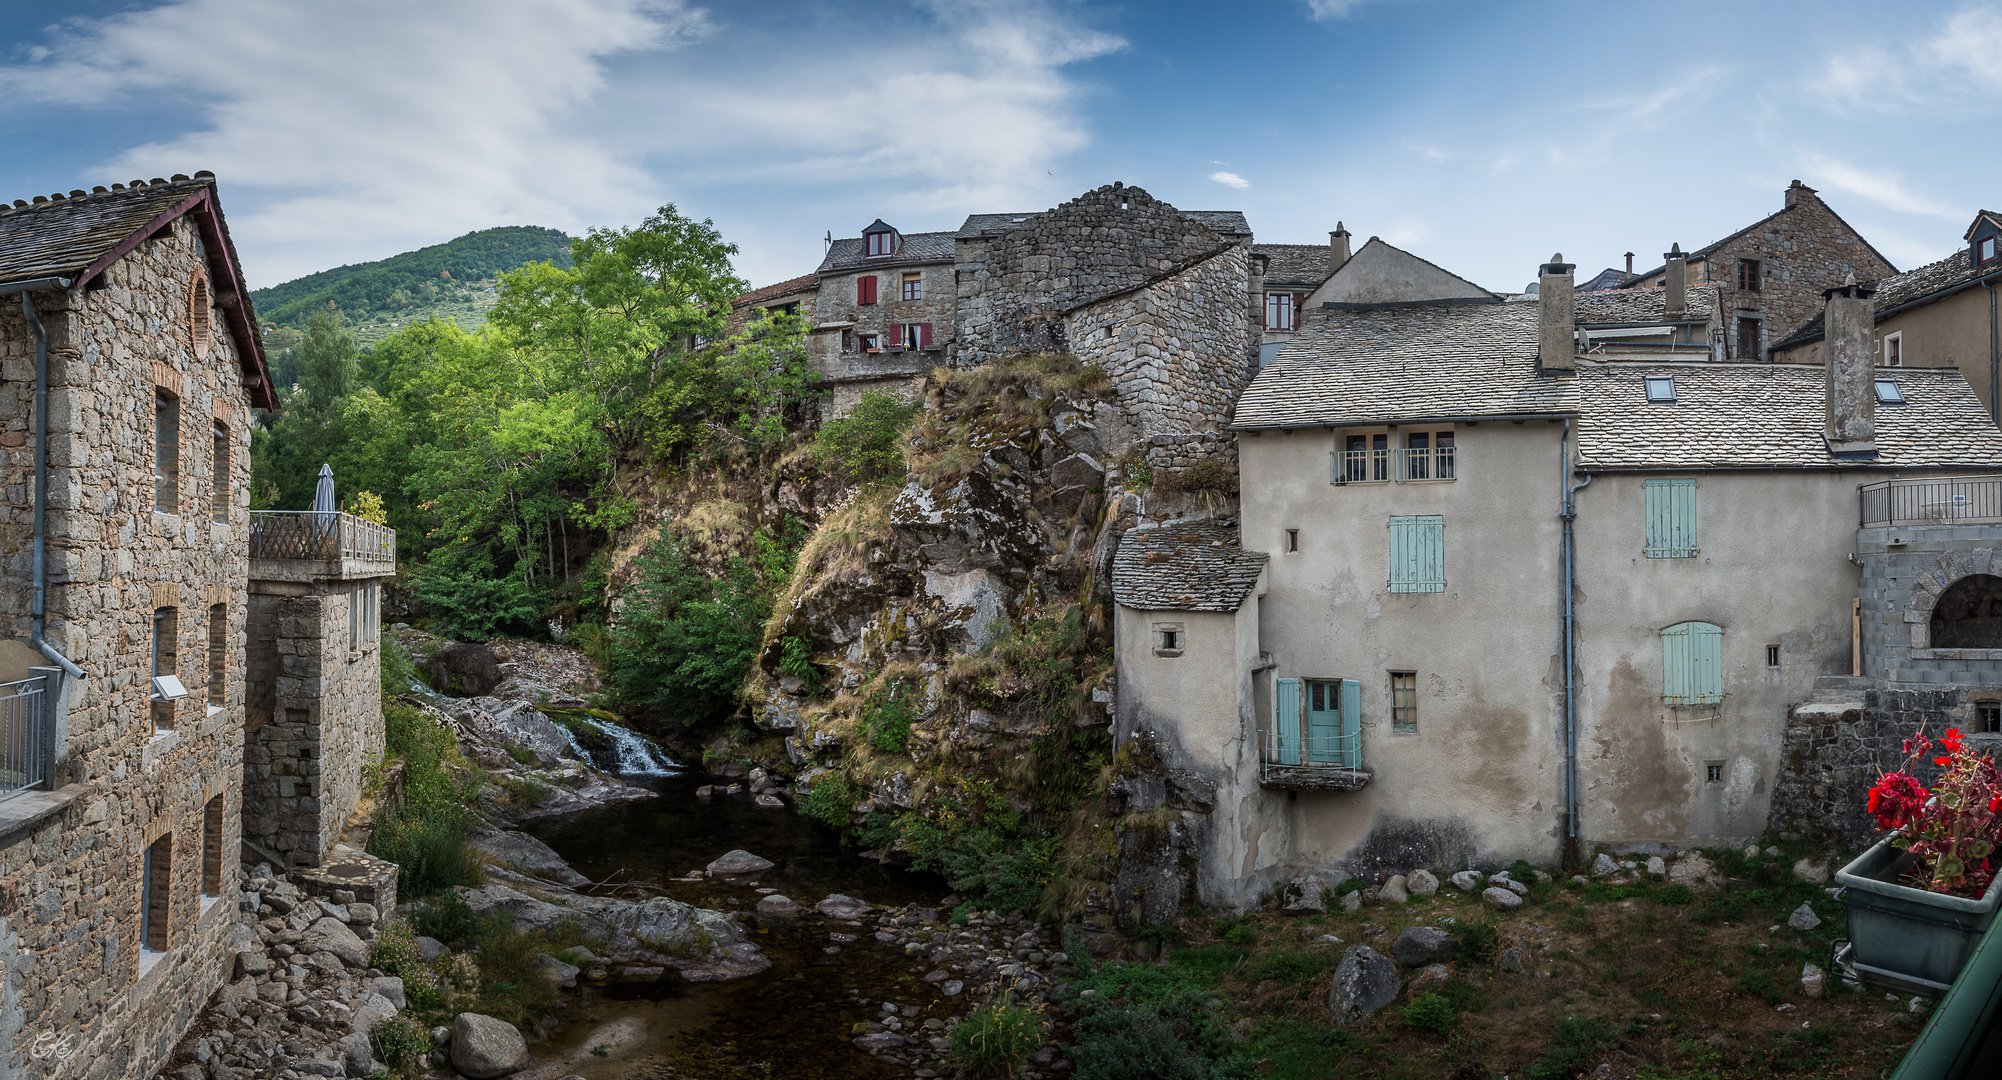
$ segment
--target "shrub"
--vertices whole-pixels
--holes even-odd
[[[1451,1002],[1445,997],[1436,993],[1421,993],[1414,996],[1403,1011],[1405,1025],[1414,1029],[1443,1035],[1451,1030],[1456,1020],[1456,1012]]]
[[[432,1046],[429,1032],[421,1022],[406,1014],[399,1014],[379,1021],[370,1032],[370,1042],[377,1056],[390,1067],[397,1068],[420,1062]]]
[[[1492,923],[1484,921],[1465,924],[1457,929],[1461,954],[1478,963],[1492,963],[1500,951],[1499,932]]]
[[[840,772],[830,772],[814,778],[810,785],[797,794],[797,804],[800,812],[836,829],[845,829],[849,825],[852,808],[860,798],[860,792]]]
[[[415,939],[415,935],[408,923],[400,919],[392,919],[381,927],[371,945],[371,965],[383,971],[386,975],[403,978],[423,967],[421,954]]]
[[[906,754],[910,729],[916,717],[916,710],[911,700],[917,694],[907,681],[899,679],[888,689],[872,697],[863,710],[861,721],[864,736],[871,745],[882,752],[896,754]]]
[[[635,561],[635,579],[625,592],[619,624],[609,632],[609,676],[626,700],[679,726],[707,722],[727,711],[755,656],[771,604],[770,590],[761,582],[755,565],[742,557],[729,558],[722,578],[713,578],[692,560],[687,536],[667,530]]]
[[[551,790],[548,785],[532,777],[524,778],[507,777],[500,781],[507,794],[507,800],[510,804],[530,808],[536,808],[545,804],[551,796]]]
[[[433,630],[459,641],[484,642],[507,632],[531,634],[541,630],[541,616],[545,606],[540,597],[517,576],[497,577],[489,559],[482,557],[474,559],[437,559],[418,572],[412,590],[432,616]]]
[[[1667,905],[1687,905],[1693,902],[1694,894],[1689,886],[1679,883],[1672,883],[1659,886],[1652,891],[1652,896],[1657,902]]]
[[[463,943],[471,939],[477,930],[478,922],[465,900],[459,894],[449,892],[435,897],[415,910],[415,928],[418,933],[451,944]]]
[[[863,484],[904,474],[902,436],[920,407],[881,390],[864,393],[849,415],[823,424],[813,444],[813,458],[822,467],[838,474],[850,483]]]
[[[1553,1031],[1555,1046],[1524,1071],[1528,1080],[1571,1080],[1589,1065],[1592,1055],[1610,1049],[1617,1044],[1618,1032],[1608,1020],[1595,1017],[1566,1017],[1557,1022]]]
[[[1042,1024],[1036,1013],[1030,1009],[1015,1005],[1004,995],[1000,1001],[979,1008],[958,1022],[951,1032],[949,1056],[956,1064],[978,1076],[1013,1076],[1017,1067],[1042,1044]]]
[[[399,865],[399,895],[415,898],[429,896],[459,885],[477,885],[480,881],[478,861],[467,844],[468,829],[464,819],[450,815],[434,816],[407,807],[386,817],[369,836],[368,853]]]
[[[797,636],[788,636],[781,640],[779,670],[798,679],[804,684],[806,693],[810,696],[818,693],[822,674],[818,666],[814,663],[811,643],[807,639]]]
[[[478,1011],[524,1028],[555,1005],[558,995],[554,985],[543,973],[538,959],[545,945],[540,933],[519,931],[506,911],[495,909],[480,921],[477,942],[477,958],[479,978]]]

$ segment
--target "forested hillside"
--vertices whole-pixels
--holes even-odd
[[[571,238],[557,230],[532,226],[508,226],[472,232],[453,240],[374,262],[339,267],[253,292],[250,297],[273,345],[283,348],[295,343],[314,313],[336,308],[361,343],[370,344],[397,329],[437,319],[452,322],[464,329],[477,330],[499,295],[495,283],[500,274],[542,260],[569,267]],[[281,386],[295,381],[293,371],[274,372]]]

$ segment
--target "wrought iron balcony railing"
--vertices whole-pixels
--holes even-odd
[[[1859,492],[1860,524],[1864,528],[1903,525],[1950,524],[1982,524],[2002,522],[2002,475],[1959,476],[1889,480],[1862,486]]]
[[[0,685],[0,800],[43,786],[49,778],[47,772],[52,742],[51,719],[46,705],[45,676],[37,676]]]

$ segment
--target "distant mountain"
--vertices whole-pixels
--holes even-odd
[[[472,232],[451,241],[377,261],[331,269],[250,293],[258,318],[269,331],[266,344],[283,347],[314,312],[334,304],[365,345],[395,327],[436,317],[452,319],[471,329],[479,325],[494,302],[493,278],[532,262],[547,261],[569,268],[571,238],[559,230],[530,226],[508,226]]]

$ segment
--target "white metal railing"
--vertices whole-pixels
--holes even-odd
[[[1456,447],[1450,446],[1415,448],[1387,448],[1334,451],[1334,483],[1338,485],[1351,483],[1398,482],[1417,480],[1456,480]]]
[[[253,511],[251,515],[250,554],[251,559],[279,559],[374,562],[393,566],[396,559],[396,535],[394,530],[347,513],[308,511]]]
[[[47,781],[48,752],[51,747],[44,675],[0,685],[0,800],[40,787]]]

